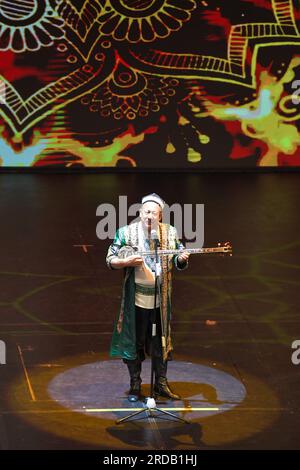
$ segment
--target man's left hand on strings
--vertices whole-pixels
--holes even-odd
[[[185,251],[183,251],[178,257],[179,264],[180,263],[188,262],[190,254],[189,252]]]

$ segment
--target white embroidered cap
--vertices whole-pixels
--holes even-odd
[[[152,194],[147,195],[142,198],[142,204],[144,204],[148,202],[154,202],[158,204],[161,208],[163,210],[165,203],[161,197],[155,193],[150,193]]]

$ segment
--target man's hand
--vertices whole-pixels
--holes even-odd
[[[133,255],[124,259],[114,258],[112,259],[111,264],[110,262],[112,268],[116,269],[120,269],[128,267],[135,267],[140,266],[143,262],[143,258],[137,255]]]
[[[143,258],[138,255],[133,255],[128,257],[124,260],[123,260],[125,264],[124,263],[124,267],[135,267],[140,266],[143,262]]]
[[[185,251],[184,251],[178,256],[177,260],[178,258],[179,263],[183,263],[188,262],[190,254],[189,252]]]

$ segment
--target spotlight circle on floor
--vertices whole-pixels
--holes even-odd
[[[81,365],[59,374],[49,383],[48,392],[51,398],[66,408],[101,418],[114,420],[127,414],[127,411],[121,412],[122,407],[126,410],[131,406],[127,399],[126,392],[129,387],[129,378],[127,368],[120,360],[107,360]],[[233,376],[216,368],[190,362],[180,361],[169,362],[168,379],[171,387],[183,397],[181,401],[162,400],[158,406],[172,408],[186,408],[179,414],[184,414],[188,418],[201,418],[228,411],[240,404],[246,396],[246,390],[243,384]],[[144,361],[142,374],[143,380],[143,392],[146,397],[149,393],[150,371],[150,361]],[[142,402],[134,403],[134,408],[143,406]]]

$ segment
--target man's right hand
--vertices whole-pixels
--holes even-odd
[[[143,258],[137,255],[133,255],[124,259],[114,258],[111,262],[111,264],[112,268],[116,269],[120,269],[128,267],[135,267],[140,266],[143,262]]]
[[[133,255],[128,257],[123,260],[124,262],[124,267],[136,267],[140,266],[143,262],[143,258],[138,255]]]

